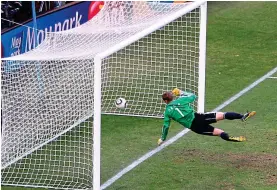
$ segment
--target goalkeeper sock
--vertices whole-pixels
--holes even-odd
[[[221,138],[227,141],[229,141],[229,135],[227,133],[223,132],[220,134],[220,136]]]
[[[243,115],[238,113],[232,112],[227,112],[224,114],[224,118],[229,120],[240,119],[244,116]]]

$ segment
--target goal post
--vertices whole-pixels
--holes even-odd
[[[181,3],[168,3],[139,1],[105,2],[104,7],[93,19],[75,29],[54,33],[47,33],[45,41],[35,49],[19,56],[3,59],[1,64],[2,118],[3,124],[2,128],[1,149],[1,180],[3,185],[52,188],[57,189],[101,189],[100,173],[101,159],[101,114],[162,118],[165,104],[161,100],[162,93],[176,87],[195,93],[199,97],[193,105],[194,109],[200,112],[204,112],[205,90],[206,35],[207,2],[200,1]],[[127,109],[118,109],[114,104],[115,100],[120,97],[126,98],[128,105]]]
[[[94,128],[93,141],[94,139],[93,148],[93,156],[94,154],[93,161],[93,190],[100,189],[101,185],[100,176],[101,172],[100,171],[101,161],[100,156],[101,158],[101,112],[102,114],[101,105],[102,100],[101,97],[101,90],[102,76],[101,78],[102,69],[101,67],[102,61],[101,57],[97,56],[94,59],[94,82],[95,80],[94,89],[94,124]]]
[[[197,111],[202,113],[206,110],[204,110],[205,106],[205,90],[206,62],[206,35],[207,17],[207,2],[200,5],[200,25],[199,44],[199,72],[198,91],[198,100]]]

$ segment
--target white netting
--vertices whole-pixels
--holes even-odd
[[[199,10],[197,9],[185,16],[173,22],[154,32],[148,36],[138,41],[115,53],[103,60],[103,70],[102,105],[104,113],[133,115],[140,116],[147,116],[162,117],[165,105],[161,98],[161,94],[165,91],[171,90],[176,87],[196,93],[198,93],[199,38]],[[117,109],[113,103],[118,97],[124,97],[128,103],[127,109]],[[196,111],[197,102],[194,102],[194,107]]]
[[[1,154],[2,174],[2,183],[18,184],[54,186],[83,188],[91,186],[92,172],[92,123],[88,118],[92,116],[93,108],[93,93],[91,93],[93,86],[93,65],[91,61],[85,60],[81,62],[72,60],[71,61],[39,62],[30,61],[26,62],[21,62],[21,67],[9,72],[2,72],[2,150]]]
[[[93,137],[92,119],[93,113],[93,66],[93,59],[95,55],[108,49],[151,26],[160,20],[166,18],[191,3],[179,4],[148,2],[126,2],[106,2],[101,12],[91,20],[77,28],[67,31],[52,33],[47,33],[45,41],[34,50],[2,62],[1,66],[2,88],[2,141],[1,164],[2,183],[8,185],[15,185],[67,189],[84,189],[92,187]],[[191,12],[106,58],[102,62],[102,112],[109,114],[121,114],[141,116],[161,117],[165,107],[161,99],[162,92],[177,87],[183,90],[189,90],[197,94],[198,84],[199,38],[199,8]],[[116,109],[113,102],[119,97],[124,97],[128,102],[128,108],[124,110]]]

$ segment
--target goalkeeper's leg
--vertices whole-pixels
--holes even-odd
[[[239,119],[243,121],[245,121],[256,114],[256,111],[251,111],[249,112],[248,112],[244,114],[242,114],[234,112],[218,112],[214,113],[215,115],[216,121],[225,120],[223,119],[232,120]],[[209,118],[210,117],[206,118],[209,119]],[[209,116],[211,115],[206,115]]]
[[[216,128],[214,128],[213,135],[218,136],[220,136],[223,140],[235,142],[241,142],[246,141],[246,138],[243,136],[229,136],[229,134],[220,129]]]
[[[215,128],[211,125],[206,123],[206,121],[200,117],[196,117],[193,122],[190,129],[194,132],[198,134],[212,136],[220,136],[223,140],[237,142],[242,142],[246,140],[247,139],[243,136],[233,137],[235,136],[229,136],[229,134],[225,132],[221,129],[217,128]]]
[[[206,126],[202,128],[202,130],[199,129],[199,130],[194,131],[194,128],[191,130],[197,133],[202,135],[215,136],[220,136],[223,140],[235,142],[241,142],[246,141],[246,138],[243,136],[229,136],[229,134],[225,132],[221,129],[217,128],[214,128],[214,127],[210,125],[206,125]]]
[[[190,129],[194,132],[198,134],[204,135],[215,136],[219,136],[223,139],[227,141],[240,142],[245,141],[246,139],[245,137],[241,136],[238,137],[230,136],[225,132],[221,129],[217,128],[215,128],[209,123],[216,122],[216,113],[211,113],[203,114],[195,113],[195,117],[193,121]]]

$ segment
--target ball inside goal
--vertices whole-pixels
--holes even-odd
[[[127,103],[126,99],[122,98],[118,98],[115,102],[115,106],[118,108],[123,109],[127,107]]]

